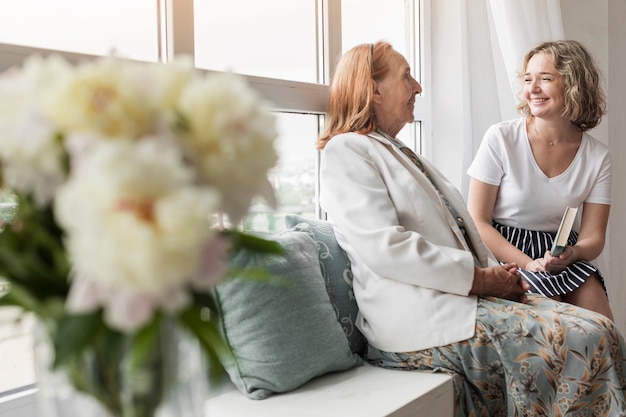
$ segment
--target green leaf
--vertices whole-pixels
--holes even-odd
[[[163,321],[160,315],[156,314],[152,320],[138,332],[133,339],[128,365],[131,370],[141,368],[149,360],[153,353],[155,348],[160,342],[160,337],[161,325]]]
[[[174,109],[174,118],[172,126],[173,130],[180,133],[189,133],[191,129],[191,125],[188,119],[180,109]]]
[[[59,319],[56,330],[52,336],[52,340],[55,351],[55,358],[53,366],[55,368],[62,366],[73,358],[77,357],[81,352],[92,344],[103,327],[101,316],[101,312],[94,312],[96,313],[77,315],[65,315]]]
[[[223,232],[227,235],[231,242],[234,252],[236,252],[243,249],[258,253],[267,254],[276,254],[280,255],[284,254],[284,248],[276,241],[265,239],[257,235],[245,233],[234,230]]]
[[[69,154],[66,150],[64,143],[66,138],[66,134],[62,131],[57,131],[54,135],[54,141],[58,143],[58,149],[64,150],[61,159],[61,164],[64,172],[67,176],[70,172],[71,166],[71,159]]]
[[[250,267],[242,268],[230,267],[227,273],[227,279],[237,277],[249,280],[264,282],[269,282],[275,278],[265,269],[257,267]]]
[[[62,240],[63,233],[55,222],[52,206],[38,207],[30,197],[19,196],[17,214],[13,222],[0,233],[0,275],[14,284],[18,284],[34,298],[42,301],[52,297],[66,297],[69,288],[68,277],[70,266]]]
[[[234,357],[230,348],[216,327],[214,322],[205,320],[203,318],[202,308],[197,306],[191,306],[179,315],[180,321],[183,326],[189,330],[191,334],[195,335],[207,356],[209,363],[209,370],[211,378],[216,378],[222,375],[224,371],[222,365],[222,361],[233,361]]]
[[[0,297],[0,306],[16,306],[26,311],[31,311],[38,315],[42,315],[43,311],[40,309],[38,300],[27,290],[18,284],[12,283],[10,286],[9,292]]]

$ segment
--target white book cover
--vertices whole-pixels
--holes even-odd
[[[565,211],[558,230],[553,244],[551,250],[551,256],[557,256],[562,253],[564,249],[567,245],[567,241],[573,226],[576,216],[578,209],[577,207],[567,207]]]

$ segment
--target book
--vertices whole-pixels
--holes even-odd
[[[552,256],[557,256],[561,254],[567,245],[568,238],[572,229],[576,216],[578,209],[577,207],[567,207],[562,218],[560,225],[557,232],[550,252]]]

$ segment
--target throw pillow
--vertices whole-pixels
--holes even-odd
[[[232,278],[221,283],[212,291],[218,312],[218,324],[225,339],[234,354],[234,362],[224,361],[223,365],[234,383],[243,394],[252,399],[264,399],[272,394],[293,390],[316,376],[335,371],[342,371],[362,364],[362,358],[352,353],[341,327],[337,321],[321,276],[316,242],[306,233],[289,230],[270,238],[281,244],[285,250],[285,255],[261,255],[244,251],[233,256],[232,265],[236,268],[263,268],[276,278],[275,282],[261,282],[239,277]]]
[[[322,220],[306,218],[295,214],[286,214],[285,219],[286,227],[302,231],[311,235],[318,245],[319,260],[327,291],[336,314],[345,334],[349,341],[352,352],[362,355],[366,347],[366,339],[355,325],[358,309],[353,290],[352,282],[353,278],[349,260],[346,254],[336,241],[333,229],[333,225],[329,222]]]

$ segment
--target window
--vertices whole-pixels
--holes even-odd
[[[53,2],[46,0],[22,0],[18,1],[0,0],[2,11],[0,19],[0,43],[94,55],[107,55],[113,52],[119,56],[148,61],[158,61],[159,38],[156,2],[152,0],[57,0]]]
[[[195,63],[200,68],[224,71],[231,71],[244,74],[314,83],[318,81],[317,52],[318,40],[316,36],[317,29],[316,0],[255,0],[233,1],[194,0],[194,15]]]
[[[328,62],[323,62],[324,52],[339,39],[341,47],[338,53],[344,52],[356,44],[386,40],[406,56],[413,68],[415,77],[419,79],[421,72],[419,65],[420,45],[415,24],[419,19],[420,2],[410,0],[392,0],[382,3],[376,0],[344,0],[340,2],[272,0],[259,3],[253,0],[236,2],[232,4],[213,0],[194,0],[194,14],[195,62],[198,67],[214,70],[227,70],[255,76],[319,84],[329,80],[335,58],[327,57]],[[280,161],[273,174],[274,183],[280,204],[278,210],[271,210],[261,202],[255,204],[245,227],[253,230],[276,231],[282,228],[284,214],[292,212],[314,216],[320,211],[315,199],[317,152],[313,149],[319,126],[323,123],[322,111],[311,108],[300,109],[301,113],[292,113],[292,109],[277,113],[280,133],[279,144]],[[421,151],[421,121],[406,127],[398,136],[415,150]],[[335,14],[341,17],[338,27],[331,26]],[[372,21],[394,23],[372,25]],[[328,32],[327,45],[323,37]]]
[[[317,177],[316,172],[317,152],[315,148],[318,126],[318,116],[305,114],[277,113],[277,126],[279,134],[277,148],[280,158],[270,177],[280,204],[277,210],[271,209],[261,201],[253,205],[245,225],[245,229],[261,231],[276,231],[284,229],[283,224],[284,214],[291,213],[299,214],[306,217],[316,217],[316,189]]]
[[[323,120],[328,82],[338,55],[358,43],[387,40],[407,57],[419,81],[429,72],[422,65],[424,24],[429,0],[265,0],[56,0],[28,0],[12,1],[0,0],[5,6],[0,17],[0,70],[20,62],[31,53],[51,50],[74,54],[105,55],[113,51],[119,56],[148,61],[160,61],[179,53],[193,53],[197,68],[216,71],[232,71],[246,75],[251,85],[270,101],[277,117],[279,162],[271,174],[279,204],[277,210],[272,210],[256,201],[244,226],[249,229],[272,231],[283,229],[283,214],[294,212],[311,218],[320,215],[317,199],[318,190],[317,172],[319,157],[314,145]],[[4,415],[1,392],[12,392],[35,382],[29,343],[32,343],[28,320],[13,326],[14,313],[0,308],[0,354],[5,364],[16,364],[23,368],[18,371],[0,369],[0,414]],[[422,139],[428,137],[428,97],[418,97],[415,123],[404,128],[399,137],[419,152],[422,148]],[[36,26],[39,30],[23,30]]]
[[[403,0],[395,0],[387,1],[383,4],[377,0],[341,0],[341,20],[342,52],[346,51],[356,44],[367,42],[371,43],[380,40],[384,40],[389,42],[409,60],[415,54],[411,49],[412,41],[408,41],[412,32],[411,27],[413,21],[410,17],[411,11],[411,3]],[[372,24],[373,20],[379,24]]]

